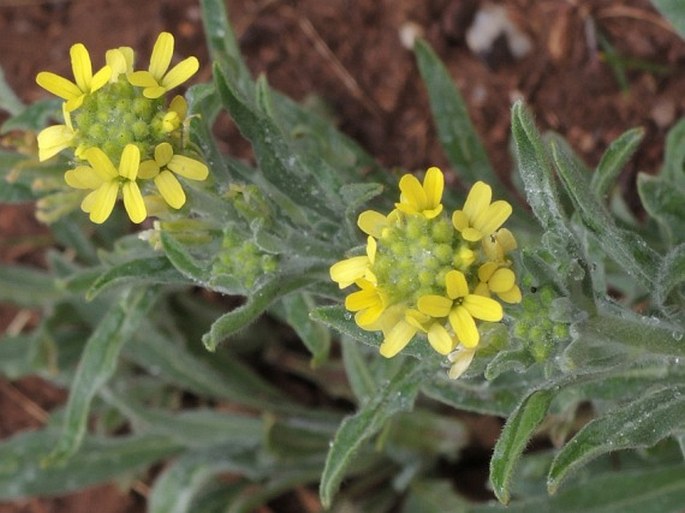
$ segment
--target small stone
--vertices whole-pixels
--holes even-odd
[[[672,125],[676,115],[676,107],[673,101],[669,99],[663,99],[658,101],[652,109],[650,115],[655,124],[660,128],[666,128]]]

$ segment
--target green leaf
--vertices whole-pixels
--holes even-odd
[[[341,344],[346,377],[353,392],[359,403],[363,404],[376,394],[377,386],[372,374],[367,363],[364,358],[362,347],[355,340],[348,337],[343,337]]]
[[[286,212],[297,223],[303,225],[313,224],[312,214],[317,217],[322,216],[332,221],[337,220],[337,214],[330,209],[331,198],[328,193],[319,186],[317,177],[310,174],[289,145],[276,123],[266,114],[249,105],[238,93],[221,70],[215,68],[215,78],[218,91],[224,105],[244,136],[252,143],[259,167],[264,177],[272,187],[265,191],[277,202],[287,199]]]
[[[393,378],[379,390],[375,396],[354,415],[345,419],[340,426],[335,436],[328,454],[319,489],[320,496],[324,507],[328,508],[354,456],[364,443],[382,429],[388,419],[398,412],[411,410],[413,406],[420,385],[428,371],[435,371],[411,359],[406,359]]]
[[[519,171],[525,187],[528,201],[535,215],[545,231],[542,242],[552,253],[558,262],[569,265],[572,259],[577,257],[578,240],[569,227],[555,184],[550,160],[539,133],[530,115],[526,110],[522,102],[517,101],[512,108],[512,133]]]
[[[162,231],[160,238],[162,246],[169,260],[183,275],[192,280],[204,284],[210,279],[210,272],[208,268],[204,266],[192,255],[188,251],[179,241],[166,231]]]
[[[664,304],[672,290],[685,281],[685,242],[670,251],[664,258],[658,273],[657,284],[655,296],[659,304]]]
[[[119,303],[115,304],[99,324],[87,342],[73,380],[66,410],[62,435],[51,454],[46,458],[45,465],[51,465],[62,463],[77,451],[85,435],[91,402],[98,391],[109,379],[116,370],[119,354],[123,346],[133,334],[142,320],[153,305],[158,296],[156,288],[148,288],[143,291],[134,290],[126,294]]]
[[[651,176],[641,172],[637,179],[638,191],[642,204],[651,217],[657,221],[666,235],[666,239],[671,246],[685,242],[685,192],[673,183],[658,177]]]
[[[615,222],[608,210],[590,193],[590,188],[587,178],[579,172],[568,157],[553,145],[552,154],[560,176],[582,219],[585,227],[596,236],[598,242],[606,254],[642,284],[646,289],[652,289],[656,278],[655,266],[660,260],[659,255],[650,248],[646,244],[637,234],[625,232],[617,227]]]
[[[242,58],[238,42],[228,18],[224,0],[201,0],[200,4],[202,12],[203,24],[211,60],[219,65],[223,72],[232,77],[233,81],[238,85],[241,93],[248,96],[254,90],[254,84],[249,71]]]
[[[10,115],[15,116],[19,114],[25,108],[20,99],[19,99],[6,81],[4,71],[0,67],[0,110],[8,112]],[[1,133],[5,133],[4,129]]]
[[[621,449],[650,447],[685,426],[685,385],[676,387],[671,386],[648,391],[636,400],[627,405],[613,409],[603,416],[589,422],[566,444],[554,459],[548,475],[548,488],[550,493],[556,493],[562,481],[570,474],[591,460],[603,454]]]
[[[666,141],[664,156],[664,164],[659,174],[664,179],[675,184],[681,188],[685,188],[685,117],[677,123],[669,130]]]
[[[331,336],[329,330],[320,324],[313,322],[309,316],[309,312],[313,310],[316,304],[308,293],[302,292],[300,293],[294,293],[284,297],[282,301],[284,306],[286,319],[289,325],[293,328],[312,355],[311,365],[315,367],[323,363],[328,359],[331,343]]]
[[[0,134],[4,134],[12,130],[31,131],[36,132],[42,129],[47,124],[49,119],[61,118],[61,102],[56,99],[48,99],[35,102],[26,107],[5,122],[0,129]],[[2,83],[0,79],[0,89]]]
[[[495,446],[490,466],[490,482],[497,497],[503,504],[507,504],[510,500],[509,488],[511,479],[516,465],[534,432],[545,417],[554,396],[553,391],[546,389],[542,389],[534,392],[527,397],[512,414],[507,421]]]
[[[30,185],[18,182],[12,183],[3,179],[0,183],[0,203],[12,204],[13,203],[20,203],[32,201],[36,199],[36,197],[31,189]]]
[[[259,409],[269,409],[281,411],[292,409],[292,404],[274,388],[243,365],[233,356],[222,361],[221,373],[181,346],[170,346],[167,338],[151,323],[145,322],[137,334],[134,342],[125,346],[124,356],[146,369],[161,380],[203,396],[207,396],[218,399],[226,399]]]
[[[597,199],[601,200],[609,193],[622,169],[634,154],[645,135],[645,130],[642,128],[635,128],[627,131],[612,142],[604,153],[592,177],[590,185]]]
[[[220,342],[257,319],[274,301],[296,290],[306,287],[318,279],[310,273],[305,274],[277,275],[269,278],[253,291],[244,304],[225,314],[215,321],[212,325],[209,332],[204,335],[202,339],[204,345],[210,351],[215,351]]]
[[[136,259],[113,267],[99,276],[86,293],[86,300],[92,300],[103,291],[113,286],[127,284],[181,284],[187,282],[166,256]]]
[[[194,498],[203,488],[221,473],[228,472],[242,474],[254,478],[258,475],[255,453],[237,453],[235,447],[227,445],[211,447],[184,454],[162,473],[156,480],[149,496],[148,511],[152,513],[187,513],[193,510],[191,506]]]
[[[32,307],[49,305],[62,298],[65,293],[57,288],[54,278],[48,273],[31,267],[16,265],[0,265],[0,301],[5,301],[20,306]]]
[[[124,476],[143,469],[171,455],[179,450],[178,445],[166,438],[157,436],[119,436],[106,439],[88,436],[83,440],[82,449],[60,466],[40,466],[41,458],[61,441],[61,434],[55,429],[45,430],[21,433],[0,443],[0,500],[7,501],[30,497],[50,495],[61,495]]]
[[[685,5],[679,0],[651,0],[652,3],[673,26],[684,40],[685,38]]]
[[[508,197],[507,193],[493,169],[486,152],[470,120],[466,104],[445,67],[426,41],[418,39],[413,47],[422,77],[427,88],[432,112],[443,149],[454,168],[464,175],[467,182],[473,183],[478,180],[483,180],[492,185],[499,197]]]

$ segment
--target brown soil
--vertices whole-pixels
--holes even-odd
[[[515,97],[527,100],[542,127],[560,131],[586,161],[595,165],[608,143],[626,129],[642,125],[646,130],[645,141],[621,178],[628,199],[634,197],[634,175],[639,171],[655,172],[660,165],[666,129],[685,112],[685,45],[645,0],[548,0],[502,0],[511,18],[532,41],[532,52],[519,61],[497,52],[486,59],[470,51],[465,41],[466,30],[482,2],[475,0],[290,0],[228,0],[229,11],[249,65],[255,74],[264,72],[273,86],[300,101],[317,94],[332,110],[342,130],[351,135],[386,166],[420,170],[435,164],[449,169],[432,128],[426,94],[410,51],[401,44],[400,32],[414,31],[426,37],[445,62],[468,103],[470,113],[496,167],[505,175],[511,164],[508,147],[510,105]],[[0,0],[0,62],[9,82],[27,103],[47,95],[34,82],[35,73],[45,69],[69,76],[68,49],[75,42],[84,42],[97,64],[106,49],[126,44],[147,56],[158,32],[166,29],[176,34],[178,55],[197,55],[203,63],[197,81],[207,81],[211,73],[195,0]],[[0,437],[42,425],[46,411],[64,399],[64,393],[34,378],[12,382],[0,379]],[[139,491],[127,493],[110,485],[56,499],[38,499],[0,506],[0,513],[56,513],[144,511]],[[42,252],[49,239],[47,230],[33,219],[31,206],[0,206],[0,261],[40,265]],[[607,38],[621,56],[633,61],[626,69],[628,88],[623,91],[598,48],[598,34]],[[220,132],[228,148],[240,157],[249,155],[248,147],[232,127],[223,127]],[[0,330],[8,327],[22,313],[6,304],[0,307]]]

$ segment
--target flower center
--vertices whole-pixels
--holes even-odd
[[[466,242],[461,239],[455,231],[449,219],[444,214],[430,220],[421,214],[405,215],[385,230],[378,242],[375,260],[371,268],[378,281],[378,286],[388,297],[390,304],[406,301],[415,304],[419,297],[430,294],[445,295],[445,276],[450,270],[468,268],[473,261],[473,253]]]
[[[142,160],[153,158],[153,152],[156,145],[169,139],[169,135],[163,131],[162,121],[166,112],[163,99],[149,99],[143,96],[141,88],[135,88],[124,79],[106,85],[94,93],[86,96],[83,105],[72,115],[77,145],[85,148],[100,147],[113,163],[118,162],[124,148],[128,144],[132,143],[139,147]]]

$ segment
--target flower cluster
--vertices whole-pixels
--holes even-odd
[[[171,34],[164,32],[157,37],[147,70],[134,71],[135,53],[129,46],[106,51],[106,64],[94,73],[89,53],[83,44],[72,45],[70,52],[74,81],[49,72],[40,72],[35,79],[40,86],[64,100],[62,107],[64,124],[47,127],[38,134],[39,160],[44,161],[65,150],[72,150],[75,167],[65,172],[65,181],[71,187],[88,191],[81,203],[81,209],[89,215],[92,222],[100,224],[108,219],[119,196],[123,197],[124,206],[133,223],[141,223],[148,215],[148,205],[158,205],[160,201],[177,210],[186,203],[186,197],[178,177],[200,181],[208,178],[208,167],[202,162],[184,153],[189,153],[183,131],[188,106],[182,96],[175,96],[167,106],[164,95],[190,78],[199,68],[198,60],[191,56],[170,68],[175,41]]]
[[[447,355],[452,364],[449,374],[451,378],[457,378],[469,367],[481,338],[476,321],[499,322],[503,317],[503,307],[494,297],[505,303],[521,302],[521,294],[507,254],[517,247],[511,232],[502,226],[512,212],[511,205],[505,201],[492,201],[492,189],[484,182],[477,182],[470,191],[462,209],[454,211],[450,218],[441,204],[445,177],[437,167],[428,169],[422,184],[414,175],[404,175],[399,182],[400,200],[387,216],[372,210],[362,212],[358,219],[358,227],[368,235],[365,254],[337,262],[330,269],[330,276],[342,289],[355,284],[358,289],[346,296],[345,307],[355,314],[355,322],[365,330],[382,331],[384,338],[379,350],[384,357],[392,357],[402,350],[417,334],[424,334],[432,348],[440,354]]]

